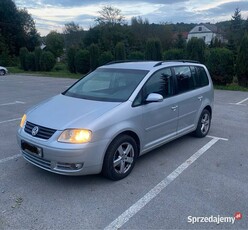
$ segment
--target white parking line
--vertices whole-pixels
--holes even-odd
[[[228,141],[228,139],[226,138],[222,138],[214,136],[208,135],[206,136],[213,139],[223,140],[224,141]]]
[[[11,122],[19,120],[21,120],[21,118],[16,118],[14,119],[7,120],[3,121],[0,121],[0,124]]]
[[[8,161],[16,159],[22,156],[20,155],[22,154],[17,154],[11,157],[8,157],[0,160],[0,164],[4,163]]]
[[[14,101],[16,102],[4,103],[5,104],[0,104],[0,106],[5,106],[19,104],[25,104],[25,102],[19,101]]]
[[[239,105],[248,100],[248,98],[245,99],[235,104]]]
[[[242,104],[248,100],[248,98],[245,98],[245,99],[239,102],[235,103],[228,103],[233,105],[237,105],[248,106],[246,104]]]
[[[116,230],[122,227],[131,218],[136,214],[146,205],[153,199],[172,182],[193,163],[210,148],[217,142],[220,140],[228,140],[224,138],[213,137],[213,139],[211,140],[189,158],[176,169],[153,188],[139,200],[135,203],[129,208],[125,211],[111,223],[106,227],[105,226],[104,230],[111,230],[116,229]]]

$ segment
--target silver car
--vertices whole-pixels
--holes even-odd
[[[199,137],[204,137],[209,132],[212,114],[213,102],[213,85],[208,71],[204,65],[193,62],[178,61],[176,62],[128,62],[107,64],[97,69],[78,81],[63,93],[47,100],[32,108],[23,115],[17,135],[18,143],[24,158],[31,163],[41,168],[55,173],[67,175],[81,175],[101,173],[112,180],[118,180],[127,176],[133,170],[137,157],[181,136],[192,132]]]
[[[8,73],[8,72],[7,68],[0,66],[0,76],[2,76]]]

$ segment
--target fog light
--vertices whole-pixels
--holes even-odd
[[[75,166],[76,169],[78,169],[82,168],[83,164],[81,163],[76,163]]]
[[[42,155],[42,149],[41,148],[37,148],[37,153],[39,157],[42,157],[43,153]]]

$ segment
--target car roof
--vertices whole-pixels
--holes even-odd
[[[155,68],[155,67],[162,66],[164,67],[171,66],[181,65],[186,63],[189,64],[197,64],[199,65],[200,63],[196,61],[178,60],[174,60],[176,61],[123,61],[111,62],[103,66],[99,67],[100,68],[105,68],[124,69],[128,69],[145,70],[149,71]]]

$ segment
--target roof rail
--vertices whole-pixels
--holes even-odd
[[[117,60],[115,61],[111,61],[103,65],[108,65],[122,63],[135,62],[139,62],[143,60]]]
[[[118,60],[109,62],[104,65],[116,64],[121,63],[136,62],[150,62],[147,60],[139,60],[136,59],[132,60]],[[156,67],[162,64],[163,63],[165,62],[163,61],[159,61],[152,67]],[[156,62],[154,61],[149,61],[152,62]]]
[[[196,63],[200,64],[200,62],[195,60],[187,60],[182,59],[178,60],[167,60],[164,62],[178,62],[189,63],[187,62],[192,63]]]
[[[161,64],[165,61],[160,61],[156,63],[153,67],[158,67],[156,66],[163,65]]]

